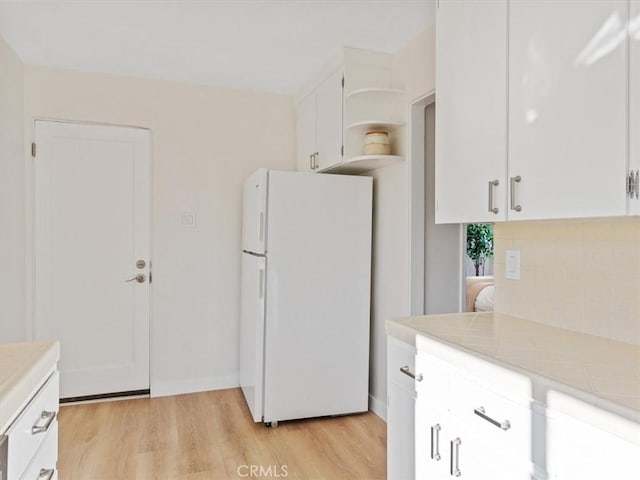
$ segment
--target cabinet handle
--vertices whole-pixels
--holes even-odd
[[[458,437],[450,442],[451,447],[450,464],[450,475],[456,477],[460,477],[462,474],[459,468],[459,448],[461,444],[461,439]]]
[[[417,375],[411,372],[409,366],[402,366],[404,367],[400,367],[400,372],[410,377],[419,382],[423,381],[423,375],[421,374],[417,374]]]
[[[318,163],[319,152],[316,152],[312,155],[314,155],[314,169],[318,169],[319,166]]]
[[[521,176],[510,177],[510,208],[515,211],[520,212],[522,209],[521,205],[516,204],[516,184],[521,183]]]
[[[635,175],[634,185],[635,193],[635,198],[638,199],[640,198],[640,170],[636,170]]]
[[[47,412],[49,411],[43,411],[39,419],[44,421],[44,424],[39,426],[40,425],[33,425],[31,431],[32,435],[34,435],[46,432],[50,427],[52,423],[56,417],[56,411]]]
[[[485,408],[481,406],[475,409],[474,408],[474,413],[478,416],[482,418],[492,424],[506,431],[511,428],[510,422],[507,420],[500,422],[492,418],[485,414]]]
[[[51,480],[55,473],[55,469],[41,469],[38,475],[37,480]]]
[[[314,157],[314,154],[310,154],[309,156],[310,168],[312,170],[314,169],[314,165],[313,161]]]
[[[431,459],[437,461],[441,461],[441,456],[439,452],[439,433],[441,429],[440,423],[435,425],[431,427]]]
[[[497,187],[499,185],[499,181],[500,180],[496,179],[488,182],[488,211],[495,214],[499,213],[499,209],[496,207],[494,207],[494,187]]]

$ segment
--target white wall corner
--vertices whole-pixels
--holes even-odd
[[[376,398],[370,394],[369,397],[369,410],[375,414],[384,421],[387,422],[387,405],[386,401],[382,401]]]

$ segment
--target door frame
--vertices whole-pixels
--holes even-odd
[[[35,116],[25,119],[24,131],[27,148],[25,148],[25,335],[26,341],[34,341],[35,305],[35,233],[35,162],[37,158],[37,151],[35,159],[31,154],[31,145],[36,142],[35,133],[37,121],[62,123],[79,125],[129,128],[147,130],[150,139],[149,150],[150,157],[149,162],[150,190],[149,226],[150,232],[149,243],[149,264],[150,280],[153,273],[154,245],[154,180],[153,130],[143,126],[66,119],[42,116]],[[153,333],[153,307],[154,303],[153,282],[149,282],[149,376],[150,388],[153,381],[153,360],[154,356]]]
[[[409,195],[409,280],[408,303],[410,315],[425,315],[425,231],[426,227],[425,216],[425,195],[426,191],[425,178],[426,169],[425,132],[426,125],[425,116],[425,108],[436,103],[436,93],[435,89],[415,99],[409,103],[408,142],[408,158],[407,179]],[[460,300],[459,310],[464,312],[464,302],[463,298],[464,286],[464,276],[461,274],[458,296]],[[463,265],[463,255],[461,249],[460,256],[460,265]]]

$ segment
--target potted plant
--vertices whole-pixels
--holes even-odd
[[[494,252],[493,241],[493,228],[492,224],[468,224],[466,231],[466,250],[467,256],[473,261],[476,276],[480,276],[480,270],[482,267],[482,275],[484,275],[484,265],[486,260],[492,257]]]

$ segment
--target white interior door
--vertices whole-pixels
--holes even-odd
[[[37,154],[35,161],[35,317],[34,331],[36,339],[58,339],[61,345],[60,394],[62,398],[149,389],[149,345],[150,179],[150,133],[143,129],[37,121],[35,127]],[[137,275],[144,275],[138,280],[129,281]],[[144,260],[144,266],[135,264]]]

